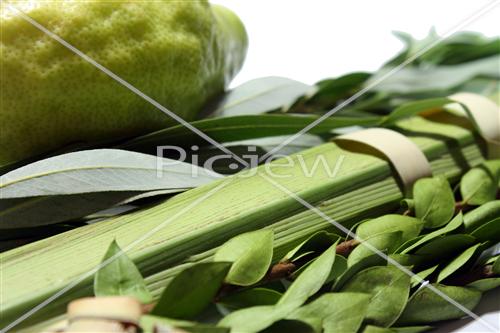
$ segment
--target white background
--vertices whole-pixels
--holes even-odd
[[[379,0],[373,1],[341,0],[213,0],[211,2],[224,5],[236,12],[245,24],[249,37],[249,48],[246,61],[242,70],[233,82],[233,86],[254,78],[273,75],[287,77],[311,84],[321,79],[354,71],[374,71],[384,62],[396,54],[402,48],[402,44],[391,32],[396,30],[408,32],[419,38],[423,38],[433,26],[442,34],[490,2],[478,0],[469,1],[429,0],[413,1]],[[481,32],[488,36],[499,35],[500,5],[471,24],[465,29]]]
[[[212,0],[212,2],[224,5],[237,13],[245,24],[249,37],[249,48],[245,65],[233,82],[232,87],[254,78],[265,76],[284,76],[311,84],[321,79],[354,71],[373,71],[401,50],[403,44],[390,33],[396,30],[407,32],[420,39],[426,36],[431,27],[435,27],[438,33],[445,34],[449,29],[462,22],[491,1],[460,1],[438,0],[402,1],[384,0],[370,1],[336,0]],[[477,31],[489,36],[499,35],[500,5],[467,26],[464,30]],[[499,307],[500,290],[484,296],[480,305],[475,311],[492,325],[500,328],[500,316],[498,312],[491,312]],[[486,332],[487,330],[477,322],[466,319],[441,326],[438,332]]]

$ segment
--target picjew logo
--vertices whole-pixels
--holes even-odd
[[[313,159],[309,154],[306,159],[304,154],[298,153],[291,155],[279,154],[275,154],[261,160],[263,154],[257,146],[245,146],[246,152],[237,155],[246,165],[236,160],[233,154],[214,153],[215,149],[209,151],[200,149],[200,147],[196,145],[191,146],[189,151],[182,147],[169,145],[157,146],[157,176],[162,177],[164,170],[169,167],[181,164],[187,164],[191,165],[192,177],[197,177],[201,170],[217,174],[236,174],[237,177],[245,178],[253,176],[258,173],[264,173],[274,178],[289,178],[300,175],[302,177],[313,177],[321,173],[329,178],[333,178],[337,176],[345,159],[345,155],[341,155],[334,160],[330,157],[320,154],[315,155]]]

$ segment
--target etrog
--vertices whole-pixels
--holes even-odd
[[[186,120],[192,120],[206,101],[221,92],[241,67],[246,53],[247,37],[244,27],[237,16],[227,9],[210,5],[206,0],[120,1],[39,1],[10,2],[34,20],[150,97]],[[5,4],[2,4],[0,58],[1,71],[0,142],[0,166],[76,143],[108,141],[134,136],[162,128],[173,123],[172,119],[28,22]]]

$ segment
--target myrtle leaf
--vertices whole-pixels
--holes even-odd
[[[347,262],[350,267],[364,258],[370,256],[375,253],[372,249],[376,249],[386,254],[389,254],[396,250],[401,243],[402,236],[403,232],[400,231],[388,232],[383,233],[370,237],[366,239],[353,250],[348,257]]]
[[[241,309],[231,313],[225,317],[219,322],[219,326],[230,327],[232,331],[251,333],[260,331],[269,327],[275,323],[286,318],[291,313],[300,306],[320,289],[328,277],[335,258],[335,244],[334,244],[310,264],[305,271],[301,274],[297,278],[283,295],[276,305],[271,305],[257,306]]]
[[[371,295],[370,301],[365,319],[366,323],[387,327],[391,326],[397,319],[405,307],[409,295],[410,285],[410,276],[403,272],[399,268],[392,266],[379,266],[365,269],[354,276],[341,290],[341,292],[352,292],[367,293]]]
[[[145,304],[152,302],[152,296],[148,290],[143,278],[136,266],[121,249],[114,240],[110,245],[102,261],[102,265],[96,273],[94,277],[94,292],[95,296],[128,296],[133,297]]]
[[[418,236],[424,223],[420,220],[412,217],[394,214],[389,214],[364,222],[357,227],[356,232],[357,236],[363,239],[383,233],[389,232],[402,231],[401,241],[404,242]]]
[[[230,262],[211,262],[209,263],[200,263],[187,268],[178,274],[165,288],[152,312],[153,315],[168,317],[179,319],[190,319],[197,315],[209,305],[221,286],[231,266]]]
[[[272,230],[266,229],[245,233],[237,236],[224,243],[217,251],[214,257],[214,261],[231,262],[233,263],[229,272],[226,278],[226,282],[235,285],[247,286],[255,283],[262,279],[267,272],[271,263],[273,252],[273,239],[274,235]]]
[[[426,264],[431,265],[454,256],[463,251],[476,242],[475,238],[469,235],[461,234],[457,234],[455,235],[449,235],[436,238],[421,247],[415,251],[415,254],[421,256],[426,257]]]
[[[427,228],[434,228],[439,227],[449,222],[453,216],[455,209],[455,199],[451,187],[446,179],[438,177],[432,178],[423,178],[418,180],[415,184],[413,190],[413,197],[415,205],[415,211],[416,217],[422,220]]]
[[[426,324],[439,321],[460,318],[465,315],[463,311],[447,300],[430,289],[423,287],[414,294],[410,299],[406,307],[397,322],[398,325],[413,325]],[[481,297],[481,292],[469,288],[453,286],[447,286],[436,284],[432,284],[432,286],[469,310],[473,310],[479,302]]]
[[[497,175],[492,173],[489,169],[483,166],[470,169],[462,178],[460,184],[460,190],[463,202],[472,205],[481,205],[486,203],[495,199],[498,186],[498,179]]]
[[[313,328],[315,332],[345,332],[351,332],[355,333],[360,327],[367,310],[370,299],[370,295],[361,293],[356,293],[345,292],[341,293],[327,293],[322,295],[310,303],[299,308],[289,315],[287,319],[293,319],[304,322]]]

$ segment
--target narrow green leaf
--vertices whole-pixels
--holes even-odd
[[[152,312],[153,315],[182,319],[189,319],[196,316],[210,304],[220,287],[231,267],[231,263],[225,262],[213,262],[211,263],[199,263],[184,270],[175,277],[165,288]]]
[[[464,217],[463,217],[462,213],[459,213],[447,224],[443,227],[421,237],[418,240],[401,251],[403,254],[411,252],[425,244],[439,237],[450,233],[456,230],[462,226],[464,222],[463,221]]]
[[[372,247],[386,254],[393,253],[398,247],[402,242],[402,231],[396,231],[394,232],[389,232],[383,233],[370,237],[366,239],[353,250],[348,257],[347,262],[349,267],[363,259],[374,254]]]
[[[348,268],[347,262],[346,258],[340,255],[335,255],[335,260],[330,273],[326,281],[325,280],[325,284],[328,283],[335,282],[339,277],[345,273]]]
[[[481,167],[476,167],[469,170],[462,178],[460,184],[460,190],[463,201],[470,205],[482,205],[495,199],[498,186],[498,177],[487,168],[483,166]]]
[[[473,259],[478,252],[481,248],[482,244],[476,244],[466,250],[456,257],[443,268],[439,273],[436,282],[441,282],[459,269]]]
[[[427,228],[434,228],[439,227],[449,222],[453,216],[455,209],[455,199],[451,187],[446,179],[439,177],[432,178],[423,178],[418,180],[415,184],[413,190],[413,195],[415,203],[415,211],[416,217],[421,219]]]
[[[431,99],[427,99],[409,102],[403,104],[392,111],[389,115],[384,122],[393,123],[399,119],[417,115],[421,112],[443,107],[444,105],[449,104],[454,102],[447,98],[433,98]]]
[[[439,321],[453,319],[457,319],[465,316],[464,312],[448,301],[428,288],[424,287],[417,291],[410,299],[404,311],[397,322],[398,325],[415,325],[426,324]],[[481,297],[481,292],[469,288],[452,286],[446,286],[437,284],[433,284],[434,287],[466,308],[470,310],[474,309],[479,302]]]
[[[305,271],[297,277],[297,278],[286,291],[278,303],[277,306],[288,303],[296,303],[300,305],[304,303],[307,299],[316,293],[322,286],[328,278],[332,268],[335,258],[336,243],[335,243],[309,265]]]
[[[229,272],[226,277],[226,282],[231,284],[245,286],[254,284],[262,279],[267,272],[271,263],[273,252],[273,231],[269,229],[265,229],[241,234],[229,240],[220,247],[215,254],[214,261],[231,262],[233,263]]]
[[[408,240],[418,236],[423,226],[423,222],[420,220],[412,217],[394,214],[389,214],[364,222],[357,227],[356,232],[357,236],[363,239],[383,233],[390,232],[401,231],[402,233],[401,241],[405,242]]]
[[[500,256],[497,256],[496,260],[494,262],[492,267],[492,271],[496,274],[499,274],[500,276]]]
[[[369,293],[371,297],[365,320],[367,323],[385,327],[391,326],[397,319],[405,307],[409,296],[410,286],[410,277],[398,268],[393,266],[379,266],[365,269],[354,276],[341,290],[341,292],[350,292]]]
[[[152,297],[141,274],[134,263],[128,257],[120,248],[114,240],[110,245],[102,261],[103,266],[97,271],[94,277],[94,292],[95,296],[128,296],[133,297],[145,304],[152,302]]]
[[[309,116],[285,114],[266,114],[264,115],[247,115],[205,119],[191,122],[192,125],[211,137],[213,139],[220,143],[283,135],[289,135],[294,134],[319,118],[319,116]],[[160,145],[173,145],[186,146],[195,144],[204,145],[207,143],[202,138],[183,125],[178,125],[137,138],[118,146],[117,148],[138,151],[156,153],[156,147],[153,152],[151,148]],[[362,126],[368,126],[378,123],[378,117],[369,118],[349,117],[326,118],[322,122],[312,128],[308,133],[315,134],[322,134],[329,133],[332,129],[355,125]]]

